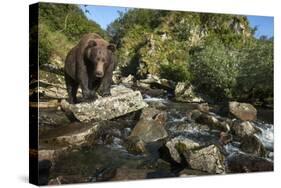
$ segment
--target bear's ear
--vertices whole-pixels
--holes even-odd
[[[86,47],[93,47],[97,45],[96,41],[95,40],[91,40],[88,42],[88,46]]]
[[[116,50],[116,46],[113,44],[109,44],[107,48],[113,52]]]

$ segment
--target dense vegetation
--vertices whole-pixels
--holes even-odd
[[[154,10],[131,9],[123,14],[108,27],[108,33],[117,44],[118,50],[119,64],[124,75],[132,74],[139,78],[146,77],[147,73],[161,76],[161,77],[176,81],[187,81],[192,83],[199,90],[218,100],[229,99],[243,100],[247,101],[252,100],[264,101],[267,98],[273,98],[273,39],[268,39],[264,38],[258,39],[254,38],[255,29],[250,28],[247,17],[243,16],[218,14],[205,14],[185,12],[177,12]]]
[[[215,14],[206,14],[187,12],[177,12],[158,10],[130,9],[125,13],[121,13],[118,19],[111,23],[106,31],[102,30],[100,26],[93,21],[87,19],[82,10],[76,5],[40,3],[39,26],[39,64],[51,63],[61,66],[66,54],[78,41],[84,33],[94,32],[117,44],[117,53],[119,66],[124,77],[131,74],[138,78],[144,78],[149,74],[157,75],[161,77],[178,82],[182,81],[191,83],[200,91],[218,100],[235,100],[248,101],[252,100],[264,102],[272,100],[273,96],[273,39],[263,37],[257,40],[254,36],[255,29],[250,28],[247,17],[235,15]]]
[[[91,32],[97,33],[106,38],[107,38],[107,34],[98,24],[93,21],[87,19],[82,10],[76,5],[64,4],[44,3],[40,3],[39,8],[39,60],[40,64],[51,63],[57,63],[58,66],[61,66],[60,62],[64,59],[68,51],[76,44],[83,34]]]

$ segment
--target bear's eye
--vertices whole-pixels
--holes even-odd
[[[97,61],[100,61],[100,58],[97,58]]]

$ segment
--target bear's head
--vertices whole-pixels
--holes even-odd
[[[116,48],[114,44],[111,44],[106,42],[102,40],[97,39],[95,40],[90,40],[86,49],[87,58],[94,67],[95,76],[99,78],[101,78],[104,76],[105,72],[110,64],[114,63],[112,59],[113,54]]]

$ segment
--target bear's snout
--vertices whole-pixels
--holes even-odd
[[[99,78],[103,77],[103,72],[99,71],[96,71],[95,75],[97,75],[95,76]]]

